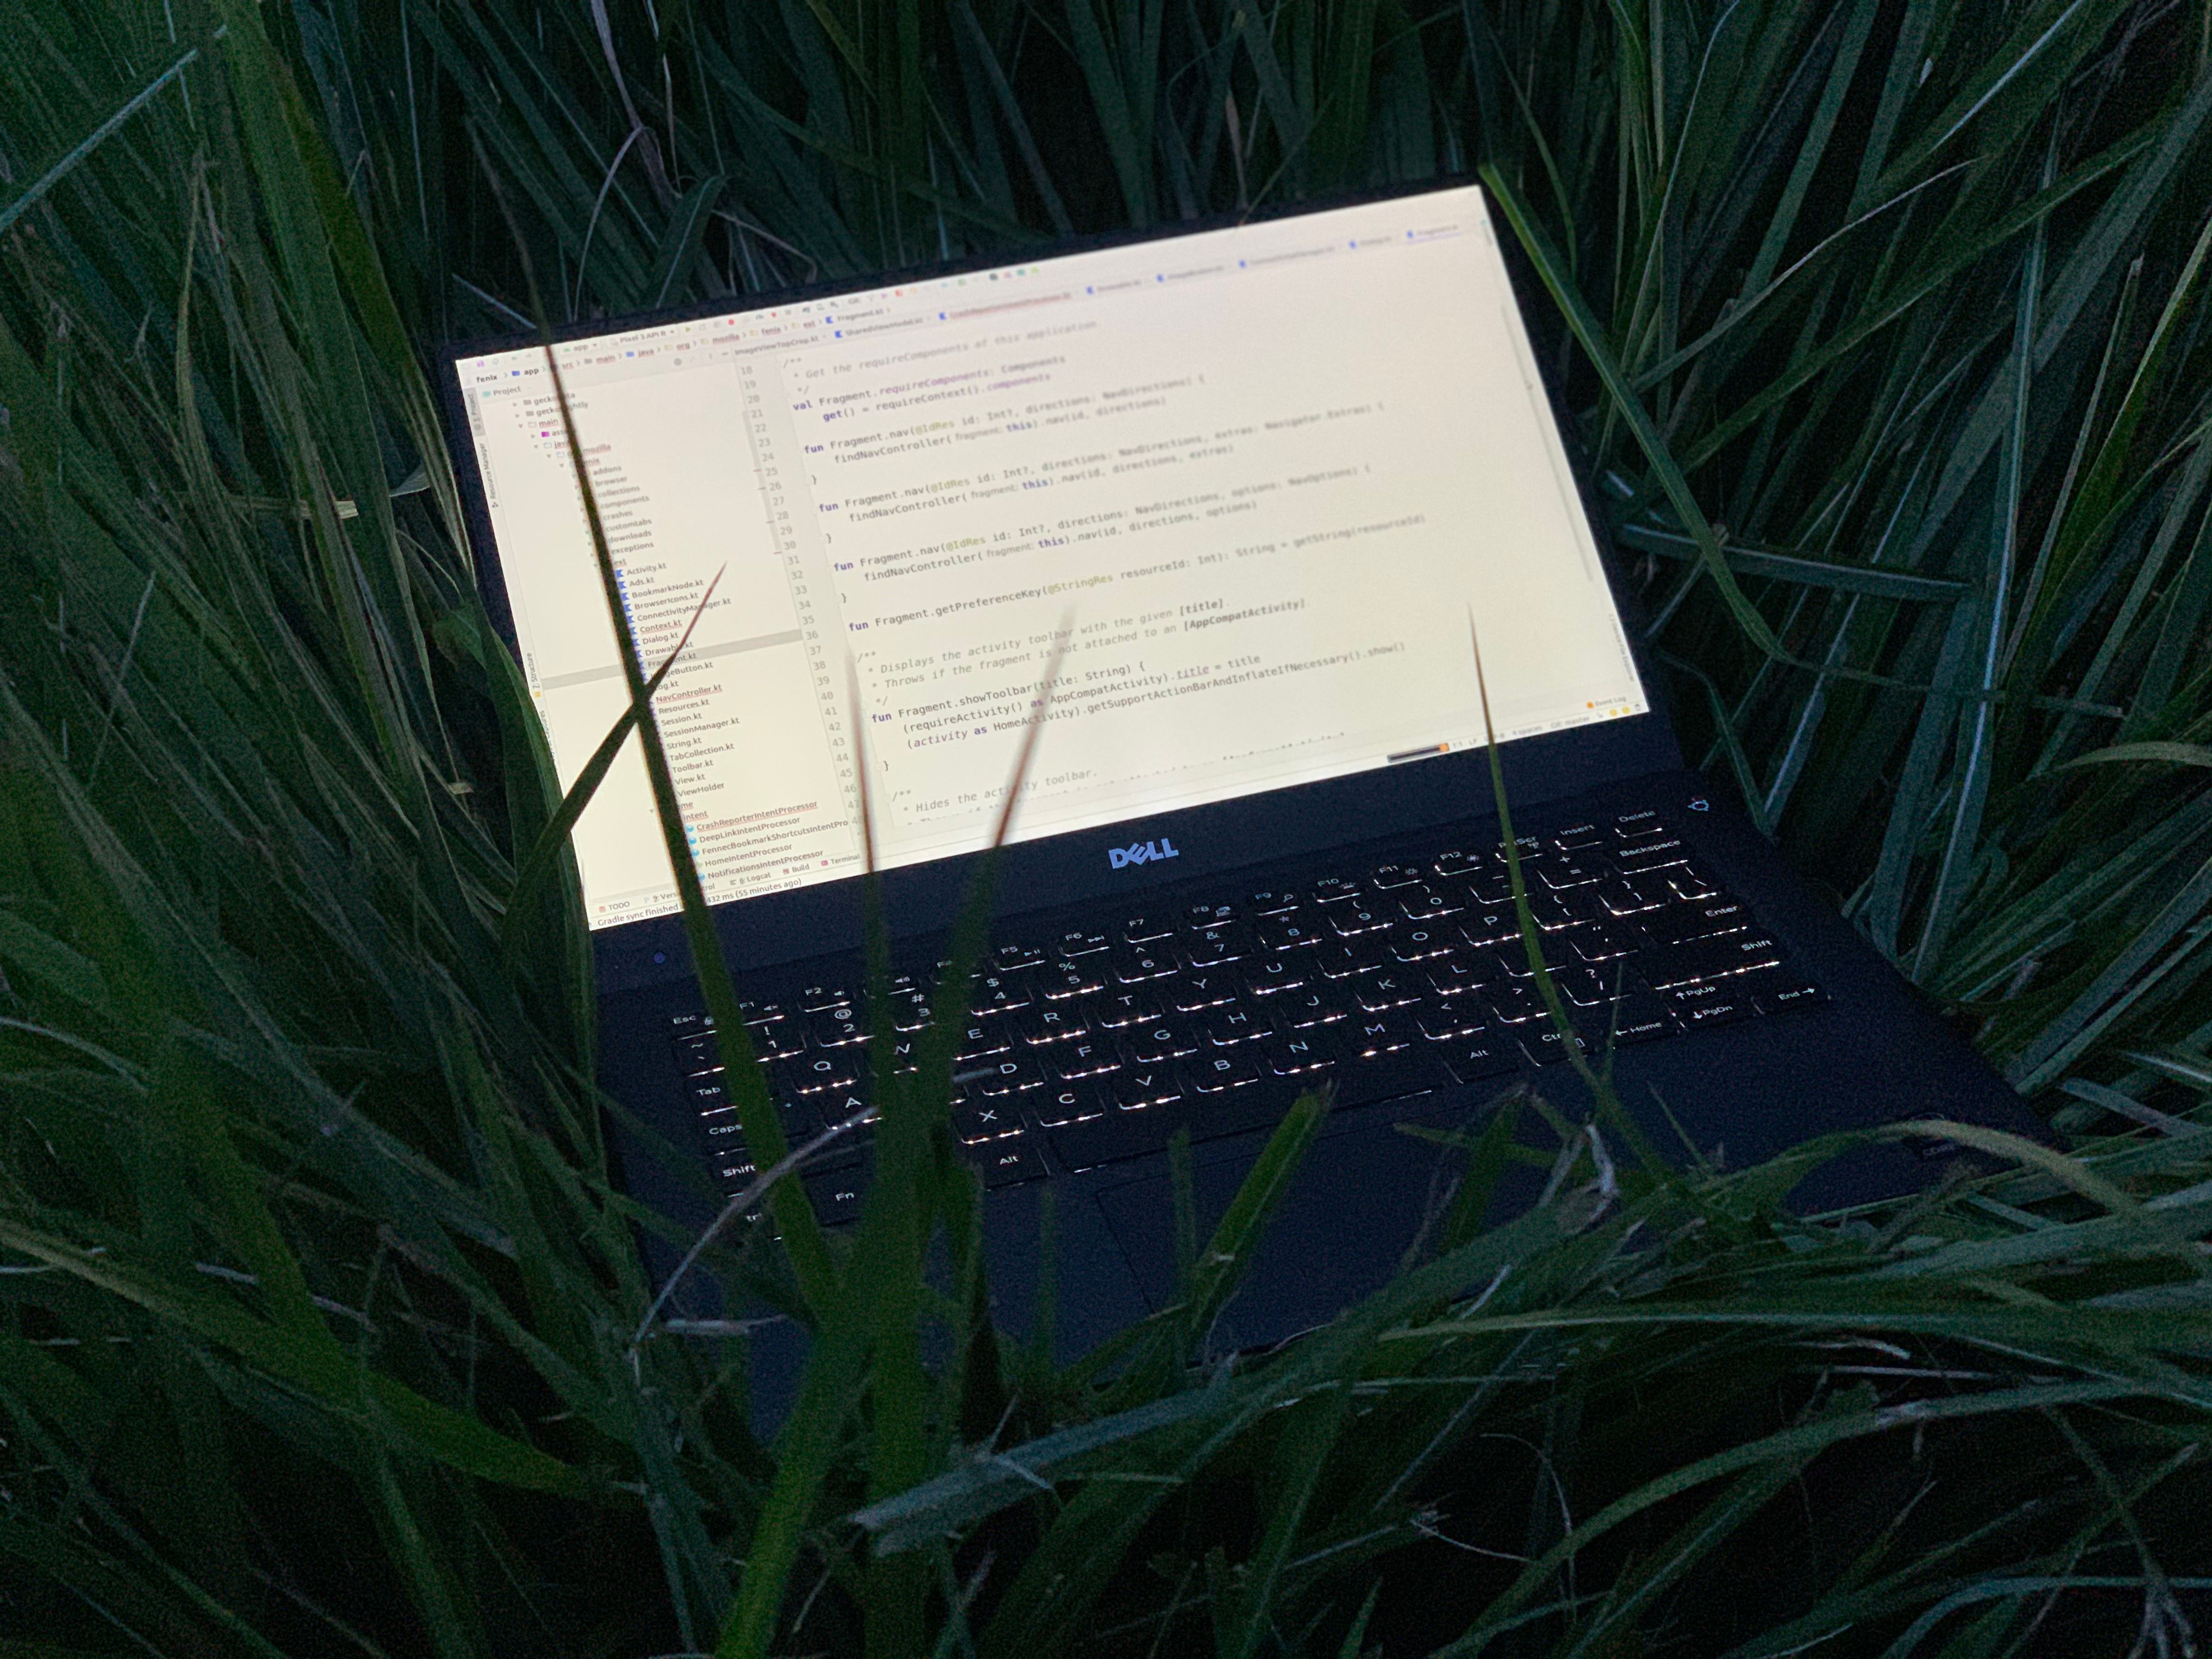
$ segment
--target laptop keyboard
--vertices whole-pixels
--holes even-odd
[[[951,1127],[965,1155],[994,1188],[1159,1152],[1178,1128],[1199,1141],[1273,1126],[1302,1092],[1328,1085],[1339,1107],[1367,1104],[1553,1066],[1567,1059],[1566,1040],[1549,1018],[1521,938],[1503,843],[1339,870],[1292,885],[1235,890],[1227,880],[1200,901],[1044,934],[1022,934],[991,952],[957,1050]],[[1725,890],[1662,814],[1648,810],[1581,821],[1519,839],[1523,876],[1546,961],[1587,1054],[1815,1005],[1826,1000],[1742,902]],[[845,985],[823,983],[746,1005],[749,1030],[793,1145],[863,1109],[873,1066],[866,1012]],[[709,1018],[690,1013],[673,1019],[675,1052],[720,1187],[734,1194],[757,1175],[729,1099]],[[866,1130],[846,1137],[804,1176],[825,1223],[854,1218],[866,1188]],[[927,982],[902,976],[892,983],[893,1064],[909,1066],[928,1012]]]

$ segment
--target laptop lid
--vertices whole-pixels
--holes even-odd
[[[1480,190],[1456,185],[1231,223],[566,331],[556,348],[639,653],[650,670],[699,622],[655,703],[703,884],[740,966],[815,954],[858,940],[859,765],[866,764],[894,931],[944,926],[994,820],[1054,649],[1065,649],[1001,879],[1002,908],[1035,909],[1483,812],[1491,798],[1468,622],[1480,630],[1492,708],[1516,799],[1539,799],[1680,763],[1607,575]],[[566,787],[623,712],[628,693],[542,347],[509,340],[451,349],[445,386],[488,605],[520,660]],[[605,990],[682,971],[674,883],[635,743],[603,781],[574,838]]]

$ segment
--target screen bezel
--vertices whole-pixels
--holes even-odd
[[[1002,850],[994,908],[1012,915],[1113,896],[1490,813],[1493,802],[1486,753],[1473,750],[1015,843]],[[1632,777],[1679,769],[1682,763],[1641,628],[1557,386],[1539,350],[1539,372],[1649,707],[1647,713],[1516,740],[1501,750],[1509,792],[1517,803],[1557,799]],[[1477,185],[1471,175],[1459,174],[1244,215],[1218,216],[1148,228],[1075,237],[1021,249],[555,327],[556,343],[796,304],[889,286],[1197,234]],[[742,970],[856,948],[860,940],[860,876],[726,902],[714,907],[717,929],[733,968]],[[447,342],[439,351],[439,392],[481,597],[490,622],[510,651],[520,652],[456,366],[463,359],[538,345],[539,336],[526,332]],[[689,974],[681,916],[672,914],[594,929],[592,937],[601,993],[629,989]],[[882,872],[882,894],[894,938],[930,933],[949,924],[981,854],[967,853]],[[1176,859],[1113,868],[1108,849],[1164,836],[1177,847]],[[1498,237],[1524,327],[1530,278],[1517,245]]]

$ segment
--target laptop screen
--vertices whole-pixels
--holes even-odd
[[[857,874],[863,860],[855,769],[865,756],[881,867],[971,852],[987,841],[1056,646],[1065,653],[1012,827],[1017,840],[1052,836],[1443,755],[1483,743],[1469,619],[1479,630],[1498,735],[1509,739],[1644,713],[1647,707],[1479,191],[1468,186],[567,341],[556,348],[639,656],[656,669],[713,592],[654,703],[706,896],[716,903]],[[525,672],[566,787],[624,711],[628,690],[542,349],[462,357],[455,365]],[[603,927],[674,911],[678,900],[635,742],[606,776],[574,832],[589,921]]]

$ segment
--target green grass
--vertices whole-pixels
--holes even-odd
[[[1584,4],[1206,0],[626,0],[534,7],[514,0],[33,0],[0,27],[0,1654],[2180,1654],[2209,1603],[2212,760],[2212,12],[2199,0]],[[438,337],[522,326],[536,286],[556,321],[1483,167],[1557,312],[1553,348],[1697,756],[2032,1097],[2069,1148],[1991,1147],[2008,1170],[1868,1216],[1791,1218],[1778,1197],[1827,1146],[1755,1170],[1647,1169],[1615,1135],[1520,1097],[1440,1152],[1458,1180],[1408,1271],[1338,1323],[1265,1360],[1220,1354],[1208,1334],[1312,1121],[1295,1113],[1166,1311],[1073,1369],[994,1329],[980,1288],[975,1203],[926,1088],[886,1105],[884,1174],[858,1237],[789,1254],[739,1227],[701,1257],[817,1333],[801,1405],[769,1444],[749,1427],[744,1337],[659,1320],[633,1248],[643,1216],[605,1180],[586,939],[551,767],[515,669],[478,608],[423,356]],[[1506,1227],[1480,1226],[1516,1125],[1554,1135],[1547,1201]]]

